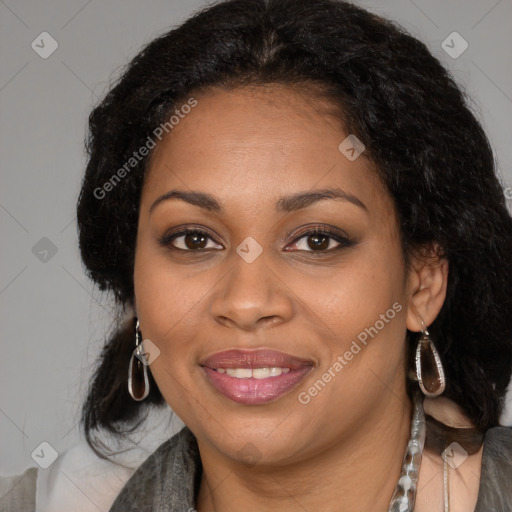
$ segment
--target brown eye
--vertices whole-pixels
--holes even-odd
[[[161,241],[162,245],[169,246],[174,249],[186,251],[196,251],[208,249],[222,249],[222,246],[215,244],[208,233],[202,230],[195,229],[193,230],[184,230],[180,232],[165,236]],[[207,246],[210,240],[214,245]]]
[[[208,237],[200,233],[189,233],[183,237],[184,239],[184,245],[189,249],[198,249],[196,248],[202,249],[206,247],[207,243],[207,239]]]
[[[315,228],[303,233],[297,238],[293,244],[296,250],[307,252],[329,252],[353,245],[353,243],[347,238],[337,233],[324,228]]]
[[[327,250],[329,247],[331,239],[327,236],[322,234],[316,234],[314,235],[310,235],[307,237],[308,243],[308,247],[314,250]]]

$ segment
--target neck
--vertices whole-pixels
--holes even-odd
[[[261,464],[250,467],[228,458],[212,449],[198,439],[203,467],[203,473],[196,506],[198,512],[213,510],[217,512],[229,512],[241,510],[268,511],[270,507],[283,512],[295,512],[300,509],[330,512],[342,510],[357,510],[361,512],[387,512],[390,499],[397,484],[401,469],[405,450],[409,438],[412,407],[406,398],[406,406],[394,397],[391,402],[373,412],[370,418],[365,418],[365,422],[311,457],[283,466]]]

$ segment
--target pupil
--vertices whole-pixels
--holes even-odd
[[[308,244],[311,249],[327,249],[329,244],[329,238],[324,235],[312,235],[309,237],[309,241],[314,240],[314,242]],[[321,242],[319,241],[322,240]]]
[[[200,233],[194,233],[190,234],[190,233],[185,236],[185,243],[186,245],[189,249],[202,248],[205,246],[206,236]],[[198,241],[200,244],[202,245],[198,245]]]

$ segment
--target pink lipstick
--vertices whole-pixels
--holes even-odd
[[[238,403],[249,405],[263,404],[282,396],[297,386],[314,365],[313,361],[268,349],[246,350],[233,349],[219,352],[207,358],[201,365],[209,381],[215,389],[228,398]]]

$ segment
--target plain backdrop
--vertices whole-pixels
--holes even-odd
[[[0,194],[1,249],[0,264],[1,355],[0,360],[0,474],[13,474],[35,464],[29,455],[44,440],[60,453],[79,440],[78,414],[93,364],[113,319],[112,304],[94,288],[83,273],[77,247],[75,207],[85,162],[83,146],[89,111],[107,91],[110,82],[147,41],[175,26],[206,3],[198,0],[0,0],[0,42],[1,54],[0,87],[0,159],[2,171]],[[396,21],[426,43],[434,54],[447,66],[472,98],[472,106],[488,133],[496,155],[504,187],[512,187],[512,72],[510,60],[512,0],[397,0],[354,2]],[[456,59],[442,49],[442,42],[455,31],[468,43],[468,49]],[[504,422],[512,425],[512,404],[510,400]],[[56,45],[58,49],[45,59],[40,56]],[[451,46],[464,44],[458,35]]]

